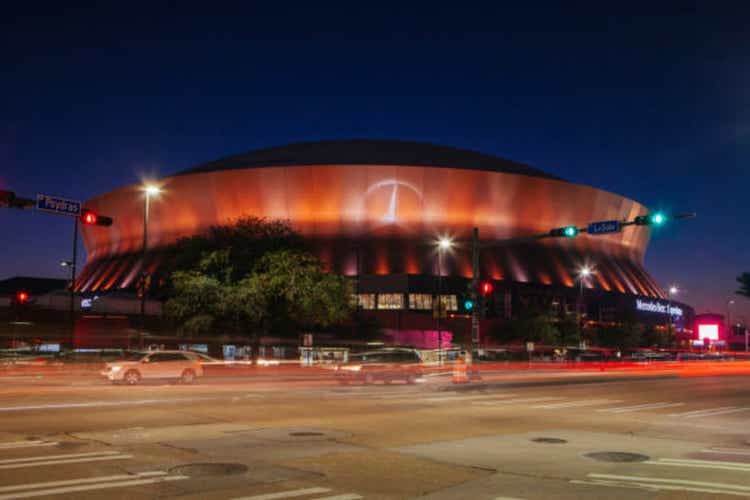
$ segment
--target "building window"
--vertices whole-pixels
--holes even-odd
[[[409,294],[409,308],[413,310],[432,310],[432,305],[433,297],[429,294]]]
[[[370,310],[375,309],[375,294],[358,294],[358,306],[363,309],[368,309]]]
[[[378,294],[377,309],[403,309],[404,305],[404,298],[403,294]]]
[[[458,311],[457,302],[457,295],[441,295],[441,301],[444,306],[446,311]]]

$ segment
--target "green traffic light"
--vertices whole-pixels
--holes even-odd
[[[466,300],[464,304],[464,306],[465,310],[469,311],[473,309],[474,305],[473,301],[471,300]]]
[[[564,235],[567,237],[573,237],[577,236],[578,232],[578,229],[574,226],[569,226],[564,229]]]
[[[659,225],[663,224],[666,220],[666,217],[661,213],[655,213],[650,216],[651,223],[655,225]]]

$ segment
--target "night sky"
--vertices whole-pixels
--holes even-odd
[[[654,233],[645,265],[663,287],[675,281],[683,289],[680,299],[702,311],[726,312],[726,301],[734,297],[733,318],[750,317],[750,301],[734,295],[736,275],[750,269],[750,169],[750,37],[747,30],[750,8],[728,3],[650,2],[640,9],[627,2],[628,10],[607,10],[606,3],[579,4],[576,10],[551,8],[525,10],[477,7],[438,8],[434,5],[365,8],[352,1],[345,7],[249,7],[219,9],[213,2],[193,11],[183,3],[140,11],[128,3],[100,2],[104,7],[77,7],[63,1],[26,12],[4,10],[0,25],[2,68],[0,75],[0,187],[31,197],[38,192],[83,199],[139,180],[143,175],[164,176],[213,159],[268,146],[323,139],[368,138],[415,140],[472,149],[533,165],[565,179],[617,192],[653,208],[675,213],[695,210],[699,218],[674,223]],[[65,277],[58,260],[70,258],[72,222],[69,218],[2,209],[0,279],[16,275]]]

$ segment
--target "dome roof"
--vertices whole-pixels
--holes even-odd
[[[437,167],[490,171],[517,174],[554,179],[558,178],[533,167],[501,158],[468,150],[416,142],[388,140],[335,140],[333,141],[305,142],[266,148],[213,161],[181,172],[175,175],[184,175],[216,171],[260,167],[327,165],[391,165]]]

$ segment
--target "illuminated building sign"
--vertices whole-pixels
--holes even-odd
[[[719,340],[719,328],[717,324],[699,324],[698,327],[698,338],[702,340],[702,339],[707,338],[714,341]]]
[[[670,305],[651,300],[646,300],[636,299],[636,308],[638,311],[651,312],[661,314],[670,314],[674,317],[683,317],[683,310],[679,307],[674,305]]]

